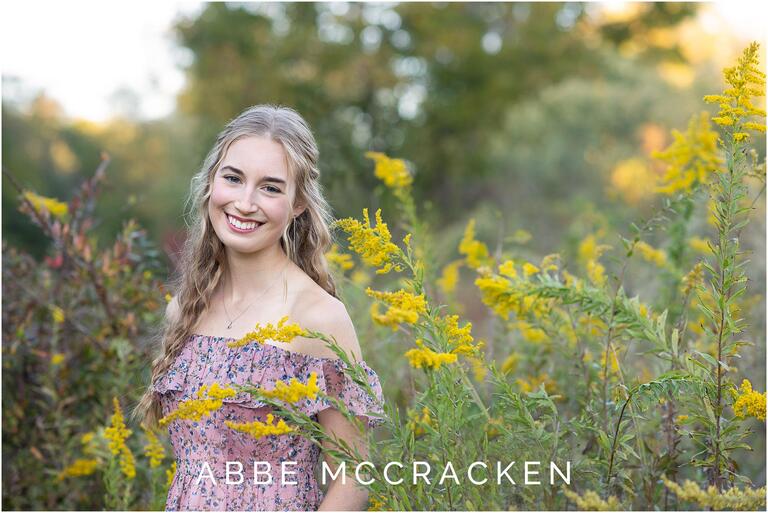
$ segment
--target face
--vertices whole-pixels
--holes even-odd
[[[250,253],[278,244],[286,226],[294,217],[302,212],[304,208],[293,208],[295,185],[289,175],[287,157],[281,144],[266,137],[243,137],[232,143],[212,180],[208,211],[214,230],[222,242],[229,250],[245,253]]]

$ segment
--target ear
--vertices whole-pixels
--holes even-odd
[[[293,211],[294,217],[294,218],[299,216],[300,215],[306,210],[306,206],[302,205],[295,207]]]

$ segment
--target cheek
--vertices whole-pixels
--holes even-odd
[[[211,191],[210,200],[209,204],[212,206],[221,206],[231,201],[232,201],[231,194],[226,188],[214,185]]]

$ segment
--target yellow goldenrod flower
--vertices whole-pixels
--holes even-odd
[[[675,423],[679,424],[685,421],[689,418],[689,417],[690,416],[682,414],[684,415],[678,415],[675,419]]]
[[[357,285],[362,286],[368,285],[371,281],[371,277],[367,273],[361,269],[357,269],[352,273],[351,278],[352,282]]]
[[[289,343],[296,337],[303,336],[307,336],[308,332],[295,323],[291,324],[286,324],[288,317],[287,315],[279,320],[276,326],[268,322],[262,327],[260,323],[256,323],[256,328],[252,331],[247,333],[239,339],[226,344],[230,347],[240,347],[248,344],[252,342],[263,344],[268,340]]]
[[[427,304],[424,293],[417,296],[404,290],[399,290],[395,292],[390,292],[376,291],[368,287],[365,294],[380,300],[389,305],[387,312],[383,315],[378,314],[378,304],[374,303],[371,308],[371,313],[373,320],[379,324],[392,327],[395,332],[399,323],[415,324],[418,320],[420,314],[426,313]]]
[[[65,359],[65,355],[62,353],[54,353],[51,357],[51,364],[54,365],[58,365],[62,363]]]
[[[466,256],[466,261],[468,266],[475,269],[485,265],[490,265],[491,260],[487,246],[483,243],[474,239],[475,231],[475,219],[470,219],[465,229],[464,235],[459,245],[458,249],[459,253]]]
[[[546,272],[550,270],[554,271],[558,271],[558,266],[554,262],[558,261],[561,257],[559,253],[552,253],[554,254],[549,254],[543,257],[540,263],[541,272]]]
[[[746,487],[741,490],[736,487],[730,488],[724,492],[719,492],[715,486],[711,484],[705,492],[694,481],[686,480],[681,486],[667,478],[663,473],[661,478],[666,487],[675,493],[680,500],[696,503],[702,509],[707,508],[717,511],[729,510],[740,511],[751,511],[764,510],[766,503],[766,488],[752,489]]]
[[[549,336],[542,329],[535,327],[527,321],[519,320],[512,325],[513,329],[518,329],[525,340],[534,343],[540,343],[550,341]]]
[[[578,509],[584,511],[615,511],[621,509],[621,502],[614,496],[609,496],[607,500],[602,500],[596,492],[590,490],[581,495],[581,496],[571,490],[563,489],[564,494],[571,500],[575,502]]]
[[[476,382],[483,382],[488,372],[488,368],[485,362],[482,358],[475,356],[469,356],[468,359],[472,366],[473,376]]]
[[[100,460],[96,459],[76,459],[73,463],[65,468],[58,475],[58,479],[62,480],[68,477],[79,477],[93,474],[100,464]]]
[[[170,303],[172,299],[172,297],[170,293],[166,293],[164,297],[167,302]]]
[[[517,369],[517,365],[520,359],[519,353],[513,352],[503,362],[500,370],[504,373],[513,373]]]
[[[374,172],[375,176],[384,182],[386,186],[394,190],[403,189],[408,188],[412,183],[413,179],[402,159],[393,159],[381,152],[367,151],[365,156],[375,161],[375,168]]]
[[[743,418],[747,416],[751,416],[763,421],[766,419],[766,393],[760,393],[753,390],[750,380],[744,379],[739,389],[740,393],[733,405],[733,409],[736,417]]]
[[[420,416],[415,411],[408,409],[408,415],[409,421],[407,422],[407,426],[412,432],[413,430],[415,436],[419,436],[427,432],[425,426],[435,426],[429,410],[426,406],[422,408],[422,415]]]
[[[391,242],[391,235],[386,223],[382,221],[380,208],[375,215],[377,226],[371,227],[367,208],[362,210],[365,219],[364,225],[354,218],[347,218],[338,220],[333,223],[349,234],[348,240],[353,251],[359,254],[365,263],[374,267],[384,266],[376,270],[376,274],[384,274],[391,270],[402,271],[402,266],[395,261],[403,255],[399,247]]]
[[[605,274],[605,270],[604,266],[595,260],[591,260],[587,262],[587,275],[591,282],[597,286],[601,286],[605,285],[606,281]]]
[[[439,353],[425,347],[421,339],[417,339],[415,342],[419,349],[411,349],[404,354],[408,359],[412,367],[417,368],[422,368],[439,369],[442,364],[453,363],[457,361],[457,355],[453,353]]]
[[[611,350],[610,362],[608,366],[608,375],[611,376],[617,373],[619,369],[619,364],[615,350]],[[604,379],[605,375],[604,371],[606,364],[606,352],[604,349],[601,353],[600,365],[600,369],[598,373],[600,379]]]
[[[632,205],[636,205],[653,195],[657,179],[657,176],[646,162],[642,158],[634,157],[629,159],[623,160],[617,163],[611,172],[610,177],[610,187],[607,191],[610,197],[614,198],[618,196],[623,201]]]
[[[689,121],[687,130],[684,134],[676,130],[672,130],[673,142],[665,151],[653,152],[653,157],[667,163],[667,168],[664,175],[661,179],[657,192],[670,195],[680,191],[689,191],[698,184],[707,183],[712,173],[717,170],[722,163],[717,147],[718,133],[710,128],[709,116],[707,112],[703,112],[698,115],[694,115]]]
[[[605,285],[605,268],[597,261],[603,252],[612,248],[612,246],[603,244],[597,244],[597,238],[595,234],[591,234],[581,241],[578,250],[578,256],[579,260],[586,268],[588,277],[595,285],[600,286]]]
[[[124,475],[129,479],[135,478],[135,462],[133,454],[126,444],[127,438],[132,434],[132,430],[127,429],[120,406],[118,399],[114,396],[113,403],[115,411],[111,418],[111,426],[104,429],[104,436],[109,442],[109,448],[113,455],[120,455],[119,461],[120,467]]]
[[[523,264],[522,269],[523,269],[523,273],[526,278],[532,275],[540,272],[540,269],[536,266],[528,262],[527,262]]]
[[[638,241],[635,246],[635,247],[640,253],[643,259],[654,264],[659,267],[665,267],[667,264],[667,254],[662,250],[654,248],[650,245],[643,241]]]
[[[711,253],[711,250],[706,239],[694,236],[689,239],[688,240],[689,247],[695,251],[706,255]]]
[[[441,277],[437,281],[438,286],[446,295],[453,292],[459,280],[459,268],[462,264],[464,260],[456,260],[446,265],[443,269]]]
[[[354,267],[354,263],[352,259],[351,255],[344,253],[339,253],[339,247],[335,242],[329,251],[325,253],[325,256],[328,261],[336,266],[343,271],[348,270]]]
[[[748,139],[748,134],[739,130],[738,127],[764,132],[765,128],[765,123],[755,123],[746,119],[751,116],[766,117],[765,109],[756,108],[752,103],[752,98],[764,96],[766,74],[760,70],[758,56],[759,44],[755,41],[746,48],[735,66],[723,69],[724,78],[729,87],[721,94],[704,96],[704,101],[708,103],[718,103],[720,108],[717,117],[712,118],[714,122],[722,126],[729,127],[733,126],[738,128],[733,135],[736,142]]]
[[[226,420],[225,424],[232,429],[249,434],[255,438],[271,435],[278,435],[290,433],[294,431],[293,427],[288,426],[282,418],[277,424],[273,424],[274,417],[272,413],[268,413],[266,423],[256,421],[245,423],[238,423]]]
[[[461,329],[458,324],[459,316],[457,315],[447,315],[437,319],[437,324],[443,328],[448,339],[449,344],[453,347],[459,347],[473,344],[474,339],[471,334],[472,324],[471,322],[467,322]]]
[[[34,207],[37,211],[41,211],[43,208],[49,212],[53,217],[62,218],[68,214],[68,204],[52,198],[41,196],[31,191],[25,191],[23,195]]]
[[[704,276],[704,267],[702,262],[698,262],[688,274],[683,278],[682,283],[682,291],[683,295],[687,295],[695,288],[703,282]]]
[[[169,469],[166,469],[166,475],[167,479],[166,484],[166,488],[170,487],[175,476],[177,469],[177,463],[178,462],[174,461]]]
[[[294,403],[304,398],[308,398],[312,399],[316,398],[319,388],[317,382],[317,376],[316,372],[311,372],[308,382],[304,384],[292,377],[290,384],[286,384],[282,380],[278,380],[272,390],[260,390],[261,394],[266,397],[278,399],[290,403]]]
[[[540,385],[544,384],[544,389],[548,394],[553,395],[557,390],[557,386],[555,382],[549,378],[548,373],[541,373],[537,376],[529,376],[528,379],[518,378],[516,379],[516,383],[521,389],[525,393],[531,392],[539,389]]]
[[[487,436],[489,440],[494,438],[498,436],[502,433],[498,426],[504,427],[503,418],[494,418],[489,419],[485,426],[485,431]]]
[[[165,457],[165,449],[158,437],[153,431],[145,429],[145,433],[149,442],[144,446],[144,453],[147,458],[149,458],[150,464],[150,468],[155,468],[161,465],[162,461]]]
[[[229,387],[221,387],[218,383],[214,383],[209,386],[204,384],[196,393],[196,399],[189,399],[181,402],[175,410],[166,416],[159,420],[159,424],[163,426],[174,420],[183,419],[197,421],[217,410],[223,405],[223,398],[235,396],[237,391]],[[204,398],[207,394],[208,398]]]
[[[63,323],[65,319],[65,315],[63,309],[55,305],[50,306],[52,316],[54,323],[59,324]]]
[[[513,260],[507,260],[498,266],[499,273],[512,279],[516,279],[518,275],[516,270],[515,265]]]

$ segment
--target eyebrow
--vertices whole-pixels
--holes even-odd
[[[262,181],[266,181],[271,182],[287,185],[287,182],[281,178],[269,176],[262,177]],[[228,165],[221,168],[220,171],[229,170],[241,176],[245,177],[245,173],[241,170],[230,165]]]

